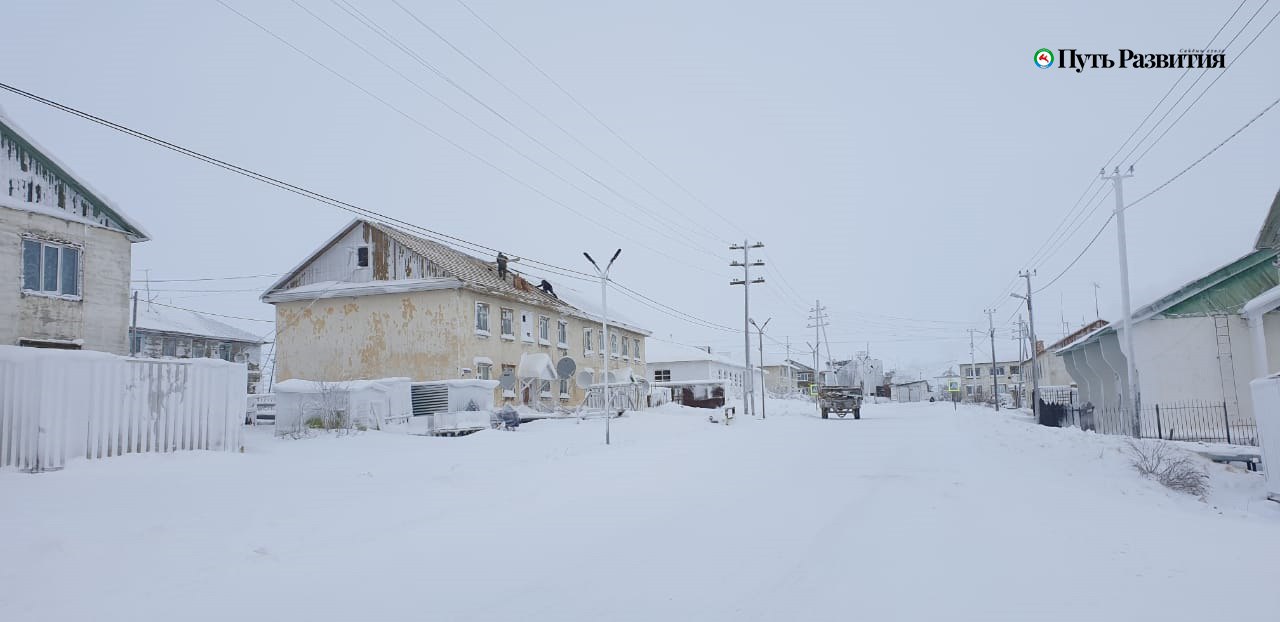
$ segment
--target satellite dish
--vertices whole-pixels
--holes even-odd
[[[594,382],[594,372],[590,370],[585,369],[578,372],[575,377],[575,383],[579,388],[586,389],[590,387]]]
[[[555,367],[558,378],[565,379],[573,377],[577,369],[576,363],[571,357],[565,356],[558,360]]]
[[[512,371],[505,371],[499,379],[499,387],[505,390],[511,390],[515,388],[517,381]]]

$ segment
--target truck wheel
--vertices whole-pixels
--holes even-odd
[[[855,420],[860,420],[860,409],[855,409],[853,412]]]
[[[829,412],[827,408],[822,408],[821,411],[821,415],[823,419],[828,419],[829,417]]]

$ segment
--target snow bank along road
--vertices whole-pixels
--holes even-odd
[[[74,464],[64,471],[39,475],[0,472],[0,620],[38,620],[1070,620],[1274,620],[1280,611],[1280,507],[1259,499],[1261,476],[1214,465],[1215,492],[1204,502],[1168,491],[1131,473],[1119,439],[1036,427],[1018,418],[951,404],[867,405],[863,421],[816,419],[803,405],[778,402],[767,421],[740,420],[729,427],[707,423],[704,411],[670,409],[629,415],[614,425],[615,446],[601,445],[601,422],[555,421],[457,439],[435,439],[376,433],[296,441],[251,434],[245,454],[145,455]]]

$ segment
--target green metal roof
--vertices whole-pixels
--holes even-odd
[[[1198,279],[1138,310],[1134,314],[1135,321],[1141,321],[1153,317],[1178,317],[1201,316],[1229,313],[1237,313],[1244,303],[1278,284],[1277,271],[1270,261],[1278,254],[1276,249],[1264,249],[1252,252]]]

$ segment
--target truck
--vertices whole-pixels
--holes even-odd
[[[822,418],[827,420],[832,412],[841,418],[849,414],[853,415],[854,419],[860,419],[860,411],[863,401],[863,388],[841,383],[844,378],[840,373],[822,372],[817,394],[817,398]]]

